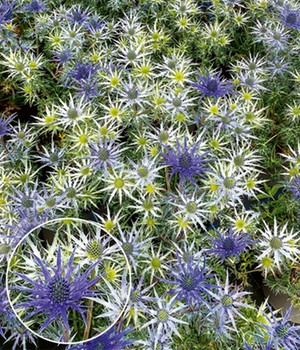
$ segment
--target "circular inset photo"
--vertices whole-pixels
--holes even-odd
[[[14,312],[25,327],[37,335],[50,341],[62,343],[73,344],[92,339],[108,331],[117,323],[127,305],[131,290],[130,266],[122,246],[112,235],[106,232],[97,223],[73,218],[62,218],[49,221],[35,228],[26,235],[15,249],[8,263],[6,282],[8,297]]]

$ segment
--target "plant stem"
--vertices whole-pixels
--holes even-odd
[[[74,328],[74,332],[77,333],[78,333],[78,326],[76,318],[76,312],[77,311],[73,310],[73,315],[74,323],[73,324]]]
[[[122,328],[124,320],[123,316],[122,316],[119,322],[118,327],[118,332],[120,332]]]
[[[68,330],[67,331],[66,327],[64,327],[63,337],[63,341],[65,342],[69,342],[70,334]]]
[[[87,340],[89,337],[90,329],[91,327],[92,317],[94,302],[93,300],[89,300],[89,303],[87,317],[87,323],[84,331],[83,340]]]
[[[37,30],[37,17],[35,13],[34,16],[34,29],[36,44],[37,47],[36,48],[37,56],[39,53],[39,44]]]
[[[87,318],[87,323],[84,331],[83,340],[87,340],[89,337],[91,327],[92,319],[93,310],[94,302],[93,300],[89,300],[88,310],[86,320]],[[95,278],[95,269],[93,269],[91,273],[91,279]],[[95,288],[94,286],[93,288]]]
[[[169,179],[169,173],[168,168],[165,168],[165,179],[168,192],[171,192],[171,189]]]

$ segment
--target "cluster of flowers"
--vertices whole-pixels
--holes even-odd
[[[293,0],[210,1],[176,0],[135,1],[113,0],[87,7],[85,1],[72,2],[0,0],[0,80],[4,105],[0,119],[0,264],[2,274],[0,308],[1,319],[0,334],[9,341],[13,340],[12,350],[36,342],[37,334],[62,342],[84,332],[89,327],[100,333],[109,323],[117,323],[103,334],[79,345],[69,345],[67,349],[192,349],[213,347],[220,349],[292,349],[300,345],[299,326],[289,325],[290,309],[280,320],[265,302],[259,308],[250,291],[248,270],[260,270],[262,277],[279,276],[298,262],[300,234],[286,218],[263,214],[257,200],[264,197],[269,174],[263,170],[267,159],[263,146],[273,140],[262,139],[274,120],[276,100],[282,94],[288,95],[279,107],[286,125],[296,131],[300,124],[299,86],[300,82],[299,64],[300,6]],[[298,207],[300,195],[300,145],[293,142],[280,152],[281,182],[289,201]],[[32,230],[51,220],[63,220],[67,233],[44,248],[39,232]],[[112,234],[126,256],[131,267],[132,291],[118,256],[103,264],[103,259],[116,253],[114,244],[104,238]],[[69,218],[89,218],[101,228],[92,238]],[[3,278],[9,261],[10,270],[7,289]],[[28,243],[34,254],[25,254]],[[92,307],[95,320],[88,320]],[[70,313],[75,323],[69,327]],[[232,284],[235,279],[241,287]]]

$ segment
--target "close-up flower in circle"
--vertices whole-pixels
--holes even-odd
[[[69,239],[65,224],[59,230],[56,222],[46,226],[54,235],[52,243],[40,241],[33,233],[24,239],[23,243],[17,247],[11,258],[7,276],[8,294],[13,309],[20,321],[31,331],[49,340],[65,343],[72,343],[93,338],[104,332],[117,321],[128,301],[130,293],[130,287],[125,257],[121,249],[114,239],[92,223],[79,224],[75,227],[66,226],[72,231],[72,240]],[[112,290],[117,292],[123,290],[125,285],[127,293],[122,295],[124,302],[114,317],[106,317],[108,309],[105,303],[107,294]],[[122,282],[118,284],[118,280],[111,281],[108,276],[107,265],[112,262],[124,271]],[[85,245],[86,251],[86,259],[82,259],[82,249]],[[84,236],[83,232],[89,228],[90,236]],[[101,320],[94,322],[93,318],[102,316]],[[52,329],[56,331],[51,334]]]

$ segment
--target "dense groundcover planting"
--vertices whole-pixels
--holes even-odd
[[[300,4],[298,0],[212,0],[172,0],[46,1],[0,0],[0,7],[0,270],[0,349],[136,350],[265,349],[300,349],[300,328],[294,315],[300,312],[300,231],[299,227],[300,173]],[[271,302],[271,296],[285,295],[286,305]]]

